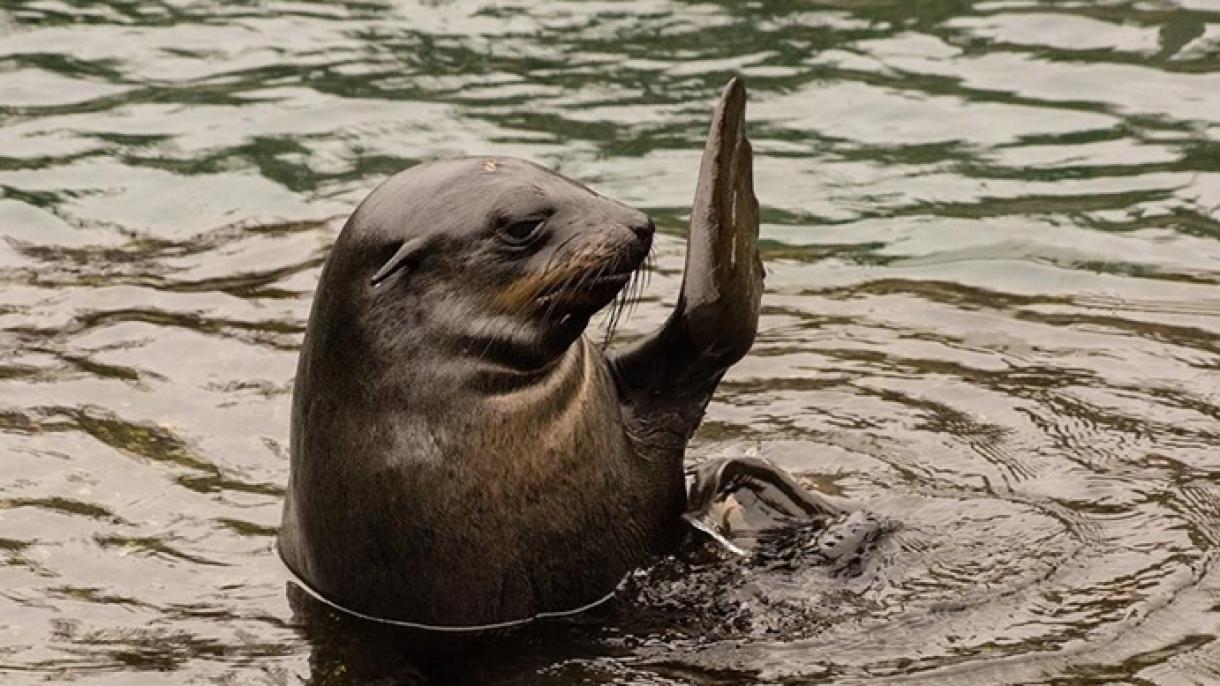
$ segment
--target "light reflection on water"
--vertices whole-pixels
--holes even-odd
[[[7,682],[159,683],[295,681],[310,674],[310,643],[291,625],[282,572],[271,549],[286,472],[287,415],[296,353],[321,261],[345,214],[378,180],[427,156],[488,152],[532,158],[650,212],[661,226],[657,275],[622,336],[640,335],[664,319],[679,284],[683,226],[711,101],[731,72],[746,75],[769,279],[756,349],[727,377],[691,456],[755,453],[903,525],[858,577],[809,588],[809,606],[835,609],[823,628],[798,640],[611,642],[567,650],[540,648],[499,675],[516,683],[612,682],[735,683],[882,678],[959,682],[1220,681],[1220,336],[1220,5],[1212,2],[829,2],[370,3],[10,2],[0,13],[0,367],[0,671]]]

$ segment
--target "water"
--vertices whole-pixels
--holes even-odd
[[[622,336],[640,335],[662,321],[679,286],[684,224],[711,102],[731,72],[747,76],[769,284],[756,348],[725,380],[690,455],[760,454],[840,499],[901,523],[851,579],[813,579],[787,593],[820,612],[825,624],[803,635],[696,640],[594,638],[575,647],[533,642],[536,653],[482,668],[507,683],[760,683],[881,680],[951,683],[1209,683],[1220,679],[1220,2],[1205,0],[1122,2],[595,2],[261,2],[11,1],[0,9],[0,591],[0,681],[17,684],[296,683],[311,676],[311,642],[294,626],[273,544],[285,479],[288,411],[296,355],[319,267],[347,211],[383,177],[428,156],[491,152],[529,157],[650,212],[661,227],[657,274]]]

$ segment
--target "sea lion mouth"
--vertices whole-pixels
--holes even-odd
[[[550,310],[568,312],[574,309],[598,309],[614,300],[617,295],[629,284],[637,273],[641,265],[639,260],[620,260],[598,265],[591,265],[587,268],[567,275],[552,282],[538,292],[535,298],[536,303]]]
[[[549,319],[584,312],[590,314],[612,302],[630,280],[630,275],[616,275],[593,278],[576,287],[561,288],[538,297],[536,302],[545,317]]]
[[[629,258],[613,261],[598,268],[585,272],[575,279],[567,278],[559,280],[551,287],[541,292],[535,301],[545,319],[563,323],[579,321],[581,330],[589,315],[608,306],[604,324],[604,345],[609,345],[620,321],[632,311],[647,284],[648,277],[651,273],[650,251],[646,249],[640,254],[633,254]]]
[[[611,298],[631,280],[634,269],[606,274],[594,272],[582,278],[565,279],[542,290],[537,297],[537,302],[544,304],[580,296],[594,296],[609,292]]]

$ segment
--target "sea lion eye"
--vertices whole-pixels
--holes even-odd
[[[534,218],[525,220],[512,222],[507,224],[501,228],[501,232],[511,243],[523,243],[528,241],[535,236],[539,228],[546,221],[541,218]]]

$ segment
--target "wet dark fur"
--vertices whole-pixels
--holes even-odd
[[[318,593],[359,613],[432,625],[469,626],[527,619],[541,613],[572,610],[610,593],[626,572],[675,549],[684,531],[684,450],[725,370],[748,351],[755,336],[762,289],[762,266],[757,254],[758,206],[753,194],[750,144],[744,134],[745,90],[734,80],[722,94],[705,148],[694,202],[683,287],[671,318],[661,329],[623,349],[606,352],[582,335],[592,314],[614,301],[648,255],[653,227],[645,215],[536,165],[513,159],[461,159],[419,165],[390,179],[361,204],[340,235],[322,272],[302,350],[294,389],[290,476],[279,542],[284,561]],[[611,331],[622,305],[611,310]]]
[[[630,568],[672,548],[678,537],[684,499],[681,468],[686,427],[625,426],[609,365],[599,349],[581,335],[591,316],[624,290],[621,285],[589,291],[602,276],[635,273],[647,256],[653,227],[645,215],[531,164],[500,158],[491,172],[479,158],[422,165],[396,177],[374,192],[347,223],[324,269],[300,360],[293,412],[292,468],[280,546],[287,564],[319,592],[351,609],[377,616],[440,625],[478,625],[578,607],[609,591]],[[547,238],[526,248],[506,244],[495,235],[501,225],[545,213]],[[418,255],[374,287],[369,280],[405,243],[421,238]],[[660,432],[667,441],[637,441]]]

